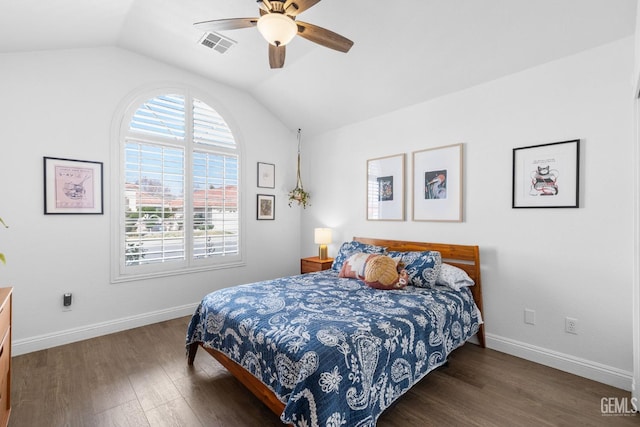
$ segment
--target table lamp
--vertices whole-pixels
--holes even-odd
[[[327,252],[327,244],[331,243],[332,239],[332,233],[331,229],[327,228],[315,228],[314,233],[314,242],[319,245],[319,259],[324,260],[328,259]]]

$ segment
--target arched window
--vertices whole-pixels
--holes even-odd
[[[134,103],[131,109],[125,113],[120,130],[118,159],[120,168],[118,215],[118,247],[119,257],[115,281],[236,265],[241,262],[240,234],[241,212],[239,195],[240,177],[239,147],[226,121],[210,106],[185,90],[154,96]]]

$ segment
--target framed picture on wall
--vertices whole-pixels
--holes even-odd
[[[412,220],[417,221],[437,221],[462,222],[462,144],[456,144],[413,152],[413,211]]]
[[[275,220],[275,195],[257,194],[257,220]]]
[[[44,157],[44,214],[103,214],[103,163],[99,162],[49,157]]]
[[[275,188],[275,164],[257,162],[257,186],[261,188]]]
[[[512,202],[512,208],[579,208],[579,169],[580,139],[566,141],[518,148],[513,149]]]
[[[405,219],[404,186],[404,173],[405,155],[403,154],[389,156],[367,160],[367,220],[391,220],[402,221]]]

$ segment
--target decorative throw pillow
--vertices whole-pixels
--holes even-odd
[[[459,291],[462,287],[471,286],[475,284],[465,271],[455,266],[446,263],[442,263],[440,271],[436,283],[440,285],[446,286],[454,290]]]
[[[354,278],[360,279],[364,279],[365,275],[365,268],[368,258],[376,255],[361,252],[357,252],[348,257],[344,263],[339,273],[339,277]]]
[[[393,251],[389,251],[384,254],[392,258],[399,266],[402,262],[403,255],[407,252]]]
[[[370,255],[366,262],[364,273],[364,281],[369,287],[386,290],[391,289],[403,289],[407,284],[407,275],[404,269],[400,275],[397,269],[397,262],[388,256],[380,255]]]
[[[403,264],[403,268],[407,271],[409,279],[409,284],[418,287],[424,287],[429,288],[435,285],[441,269],[442,261],[441,254],[437,251],[416,251],[400,252],[394,251],[387,254],[387,255]]]
[[[360,242],[354,241],[349,242],[344,242],[341,246],[334,260],[332,265],[332,269],[339,272],[341,270],[344,263],[351,255],[357,252],[372,254],[382,254],[386,251],[385,247],[376,246],[374,245],[364,244]]]

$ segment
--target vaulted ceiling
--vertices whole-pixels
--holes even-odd
[[[0,53],[107,46],[117,46],[188,70],[249,92],[291,129],[300,127],[311,133],[322,132],[460,90],[631,35],[635,30],[636,0],[400,0],[396,1],[324,0],[299,15],[298,19],[332,30],[354,41],[354,47],[346,54],[327,49],[299,37],[288,44],[285,68],[272,70],[268,66],[267,45],[255,28],[222,32],[238,43],[223,55],[198,43],[203,34],[192,26],[194,22],[216,19],[259,16],[257,2],[250,0],[0,0]]]

